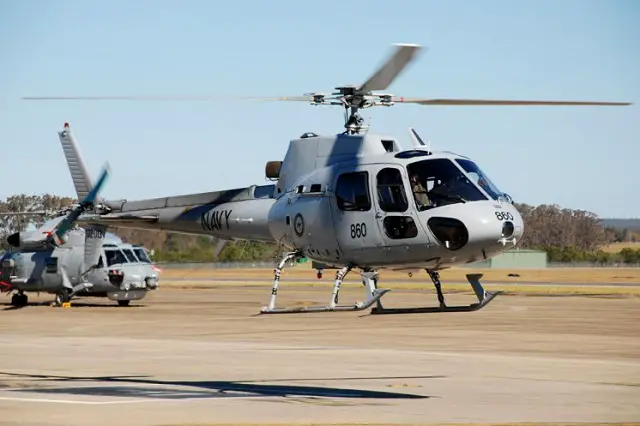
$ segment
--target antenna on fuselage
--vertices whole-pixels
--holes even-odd
[[[409,127],[409,131],[413,146],[417,149],[424,149],[421,147],[426,147],[426,149],[429,153],[431,152],[430,147],[430,141],[429,139],[428,144],[425,144],[421,137],[420,137],[413,127]]]

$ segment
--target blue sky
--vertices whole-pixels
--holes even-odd
[[[342,110],[328,107],[312,107],[304,103],[277,103],[252,101],[216,102],[37,102],[20,100],[21,96],[90,95],[295,95],[363,82],[388,53],[392,42],[419,43],[427,49],[388,90],[398,96],[631,101],[631,107],[450,107],[403,105],[364,111],[372,120],[372,131],[396,135],[409,148],[408,126],[414,126],[433,148],[454,151],[474,158],[500,189],[511,194],[515,201],[590,210],[604,217],[640,217],[640,25],[640,1],[539,0],[535,2],[451,0],[251,1],[141,0],[65,1],[0,0],[0,83],[0,125],[3,131],[0,199],[16,193],[75,195],[56,133],[66,121],[70,122],[94,176],[106,160],[114,171],[103,192],[106,197],[135,199],[206,191],[264,183],[264,162],[283,159],[289,140],[305,132],[334,133],[342,131]]]

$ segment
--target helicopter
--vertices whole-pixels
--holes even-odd
[[[480,281],[482,274],[466,274],[478,302],[467,305],[449,306],[445,300],[439,275],[440,270],[493,257],[516,246],[523,236],[525,225],[511,197],[499,189],[471,158],[447,151],[437,152],[430,149],[414,129],[410,128],[411,148],[403,149],[395,136],[371,133],[358,111],[365,108],[406,103],[421,105],[588,105],[615,106],[632,105],[625,102],[543,101],[408,98],[380,92],[386,90],[422,49],[418,44],[396,44],[390,56],[363,84],[338,86],[331,94],[315,92],[297,96],[247,98],[282,101],[303,101],[315,105],[341,106],[345,111],[344,132],[324,135],[309,131],[290,141],[283,160],[267,161],[264,177],[274,183],[211,192],[132,201],[124,200],[105,201],[78,219],[93,224],[211,235],[223,240],[250,240],[276,243],[284,250],[275,268],[270,300],[259,312],[265,314],[345,311],[361,311],[373,306],[370,314],[389,314],[460,311],[474,311],[484,308],[499,292],[487,292]],[[337,269],[331,296],[326,305],[295,307],[276,307],[280,276],[285,266],[311,259],[320,271],[325,268]],[[383,306],[381,299],[389,290],[377,287],[382,270],[412,271],[425,270],[435,285],[439,306],[391,308]],[[354,269],[359,269],[365,292],[364,300],[348,304],[337,304],[340,287],[346,275]],[[22,98],[29,100],[197,100],[203,97],[59,96]],[[72,168],[73,156],[67,156],[68,165]]]
[[[128,306],[131,300],[139,300],[145,297],[147,292],[158,287],[158,269],[152,263],[144,247],[123,242],[115,235],[106,231],[106,226],[90,225],[85,228],[77,226],[77,218],[93,204],[108,175],[108,164],[103,171],[96,186],[79,192],[85,196],[80,203],[57,212],[37,211],[0,213],[4,216],[57,215],[33,231],[17,232],[7,236],[7,243],[13,248],[0,256],[0,292],[13,293],[11,301],[12,306],[20,307],[28,304],[27,292],[41,292],[55,294],[54,306],[66,306],[73,297],[107,297],[122,306]]]

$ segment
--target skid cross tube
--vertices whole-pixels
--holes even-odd
[[[275,314],[298,313],[348,311],[361,311],[367,309],[376,303],[379,305],[380,298],[390,290],[384,289],[377,289],[371,272],[360,272],[366,292],[366,298],[364,302],[356,302],[352,304],[338,305],[338,297],[341,284],[347,274],[352,270],[353,266],[350,264],[342,268],[337,271],[330,301],[328,305],[319,305],[296,307],[290,307],[276,308],[276,299],[281,271],[288,260],[297,256],[295,252],[285,254],[275,270],[274,282],[270,302],[268,306],[261,309],[260,314]]]

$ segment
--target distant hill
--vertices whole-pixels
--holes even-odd
[[[640,231],[640,218],[632,219],[623,219],[609,218],[601,219],[603,226],[617,229],[621,230],[628,229],[634,231]]]

